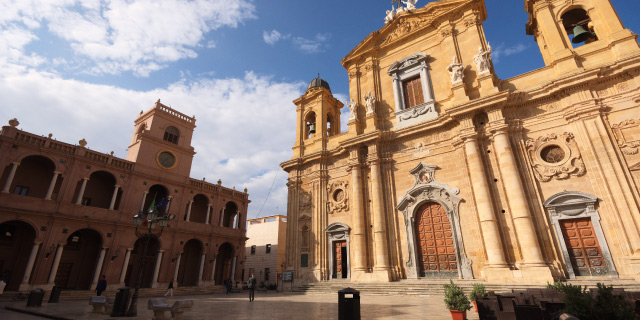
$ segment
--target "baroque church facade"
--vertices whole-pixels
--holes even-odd
[[[141,288],[165,288],[172,282],[177,287],[220,285],[227,279],[240,279],[244,255],[247,207],[250,202],[248,192],[222,186],[220,179],[215,183],[189,177],[195,151],[191,144],[196,120],[158,101],[151,108],[139,114],[134,123],[134,128],[126,159],[88,149],[84,138],[76,145],[20,130],[18,121],[13,118],[0,132],[0,218],[0,273],[9,276],[6,291],[25,291],[35,288],[49,289],[55,286],[70,290],[94,290],[100,275],[105,276],[110,289],[135,285],[141,272]],[[150,239],[144,256],[145,239],[137,239],[133,216],[153,209],[159,202],[168,203],[162,208],[165,212],[176,216],[158,238]]]
[[[489,282],[540,283],[579,278],[640,280],[640,50],[636,35],[624,27],[609,0],[524,0],[529,19],[525,30],[537,42],[546,66],[509,79],[500,79],[494,70],[482,25],[487,16],[484,0],[440,0],[415,9],[409,0],[409,6],[387,14],[384,27],[370,34],[340,61],[349,74],[349,130],[341,133],[339,118],[343,104],[332,95],[328,82],[315,78],[301,97],[296,99],[297,129],[292,158],[280,164],[288,174],[286,270],[293,272],[294,285],[345,278],[355,282],[384,282],[402,279],[435,278],[482,279]]]

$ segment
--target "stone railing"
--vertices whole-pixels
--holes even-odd
[[[195,119],[184,114],[171,108],[160,103],[157,104],[157,109],[158,109],[167,113],[177,118],[185,121],[190,123],[194,123]]]

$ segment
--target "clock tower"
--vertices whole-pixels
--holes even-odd
[[[195,153],[191,143],[192,136],[195,125],[195,117],[190,117],[162,104],[158,99],[153,108],[141,113],[135,121],[134,130],[131,143],[128,149],[127,160],[135,162],[138,168],[153,171],[160,171],[169,175],[189,176],[193,157]]]

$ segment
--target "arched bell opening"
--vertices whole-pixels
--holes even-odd
[[[68,237],[63,249],[63,251],[55,278],[55,285],[60,286],[65,289],[70,289],[87,290],[91,289],[92,281],[97,265],[98,257],[102,247],[102,237],[98,232],[92,229],[81,229],[73,233]]]
[[[34,228],[28,223],[21,221],[13,220],[0,224],[0,274],[9,278],[5,290],[10,291],[17,291],[24,277],[30,254],[33,248],[36,232]]]
[[[202,257],[203,247],[202,242],[196,239],[191,239],[185,243],[180,262],[178,277],[178,284],[181,286],[198,286],[198,279]]]
[[[316,116],[315,112],[311,111],[306,115],[305,120],[305,139],[311,138],[311,137],[315,136],[316,130]]]
[[[564,13],[561,17],[564,28],[574,48],[597,41],[598,39],[594,29],[594,24],[586,11],[581,8],[574,8]]]
[[[214,280],[216,285],[224,284],[224,281],[230,279],[232,274],[232,268],[233,258],[235,255],[235,251],[233,247],[230,243],[226,242],[219,246],[216,262],[215,273]]]
[[[141,288],[152,288],[153,275],[157,259],[158,251],[160,248],[160,240],[150,237],[146,255],[142,257],[144,249],[145,243],[148,239],[138,239],[135,243],[129,260],[129,264],[127,269],[127,273],[125,277],[125,284],[130,287],[135,287],[142,264],[144,259],[144,266],[142,271]]]
[[[223,227],[234,228],[236,227],[236,222],[238,211],[238,207],[234,202],[230,201],[225,205],[225,206],[222,217],[222,225]]]

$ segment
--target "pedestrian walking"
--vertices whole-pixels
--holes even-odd
[[[232,285],[232,281],[229,279],[227,280],[225,280],[226,292],[228,295],[231,291]]]
[[[169,284],[168,288],[165,294],[164,295],[165,298],[168,294],[171,297],[173,297],[173,282],[172,280]]]
[[[6,282],[2,279],[0,279],[0,297],[1,297],[3,293],[6,286]]]
[[[97,296],[101,296],[101,293],[106,290],[107,286],[107,283],[105,275],[101,275],[100,279],[97,284],[96,289]]]
[[[250,302],[254,300],[255,292],[256,281],[255,274],[251,274],[251,276],[248,281],[249,293]]]

